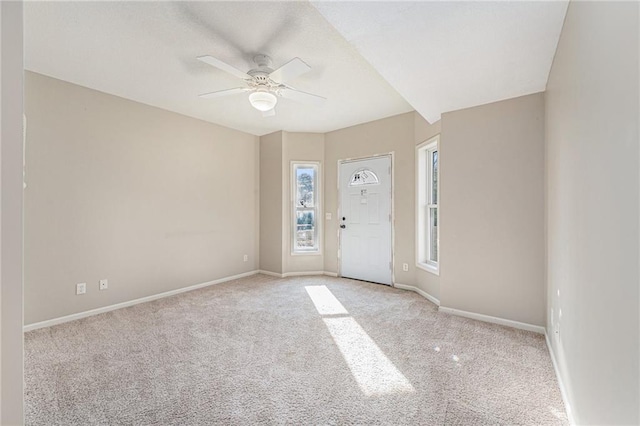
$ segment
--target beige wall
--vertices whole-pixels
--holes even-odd
[[[25,85],[27,121],[25,215],[25,323],[29,324],[255,270],[258,264],[256,243],[258,204],[258,141],[257,137],[36,74],[27,71]],[[75,296],[75,283],[87,282],[87,295]],[[98,292],[98,280],[109,279],[109,290]],[[243,254],[249,255],[249,262],[243,262]]]
[[[440,120],[430,125],[422,116],[415,112],[414,117],[414,143],[418,145],[441,133],[441,122]],[[437,299],[440,299],[440,278],[439,276],[420,268],[416,268],[416,279],[415,286]],[[416,183],[416,192],[415,199],[417,199],[417,180]],[[442,137],[440,137],[440,145],[442,145]]]
[[[325,137],[325,212],[332,213],[332,220],[325,221],[325,271],[338,272],[338,241],[337,234],[339,222],[337,218],[338,203],[337,180],[338,160],[371,156],[377,154],[394,153],[393,175],[395,192],[393,201],[395,218],[394,246],[395,250],[395,282],[410,285],[415,285],[415,179],[414,174],[415,164],[414,117],[415,113],[411,112],[327,133]],[[401,263],[409,263],[409,271],[403,273]]]
[[[283,197],[283,230],[282,234],[284,251],[283,256],[283,273],[300,272],[322,272],[324,268],[324,258],[322,250],[324,217],[323,208],[324,139],[324,134],[312,133],[297,133],[283,132]],[[320,174],[318,181],[320,186],[319,195],[319,206],[317,224],[319,228],[320,247],[321,251],[317,254],[292,255],[292,205],[291,161],[312,161],[320,163]]]
[[[544,94],[535,94],[504,101],[444,114],[442,120],[440,203],[441,218],[440,255],[440,300],[442,306],[541,326],[545,323],[544,200]]]
[[[283,142],[283,132],[279,131],[260,137],[260,239],[259,243],[260,249],[259,270],[282,274],[283,243],[282,230],[283,222],[283,193],[282,188],[283,168],[282,164]]]
[[[23,303],[23,250],[22,232],[23,228],[23,179],[22,174],[23,152],[23,14],[21,2],[0,2],[0,74],[1,78],[0,87],[1,98],[0,109],[0,206],[0,234],[1,238],[0,263],[0,425],[16,425],[23,424]]]
[[[548,83],[546,97],[548,272],[548,331],[577,424],[640,424],[639,361],[639,274],[638,270],[639,164],[638,2],[571,2]]]

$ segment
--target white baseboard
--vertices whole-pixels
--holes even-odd
[[[546,335],[546,329],[540,326],[491,316],[464,311],[446,307],[440,306],[440,301],[436,298],[423,290],[417,287],[398,283],[394,283],[394,287],[397,288],[416,292],[438,306],[439,306],[439,311],[445,313],[491,323],[502,325],[534,332]]]
[[[417,287],[398,283],[394,283],[394,287],[400,289],[407,290],[415,292],[419,294],[431,302],[438,306],[440,306],[440,301],[436,298],[423,290]]]
[[[455,309],[446,307],[440,306],[439,311],[450,314],[477,320],[506,326],[519,329],[535,332],[541,334],[545,334],[545,328],[541,326],[496,317],[470,312]]]
[[[269,271],[265,270],[259,270],[258,273],[262,274],[279,278],[283,278],[283,275],[279,273]]]
[[[324,275],[324,271],[303,271],[299,272],[287,272],[282,274],[284,278],[285,277],[304,276]]]
[[[312,276],[323,275],[337,277],[336,273],[325,271],[307,271],[293,272],[279,273],[263,270],[259,270],[258,273],[270,276],[281,278],[300,276]]]
[[[567,390],[562,377],[560,373],[559,365],[552,347],[550,343],[550,338],[545,328],[545,338],[552,362],[558,383],[568,419],[571,426],[576,425],[576,423],[569,400]]]
[[[23,326],[23,332],[26,332],[63,323],[127,307],[167,297],[186,292],[214,285],[257,274],[259,271],[254,270],[248,272],[226,277],[211,281],[169,291],[128,301],[65,316],[30,324]]]

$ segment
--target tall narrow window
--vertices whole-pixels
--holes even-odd
[[[293,205],[293,232],[292,251],[295,253],[318,253],[319,249],[317,220],[318,214],[318,163],[292,163]]]
[[[440,138],[436,136],[417,147],[417,210],[417,266],[435,273],[439,271],[439,153],[438,147]]]

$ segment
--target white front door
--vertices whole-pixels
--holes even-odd
[[[367,159],[341,162],[339,170],[340,205],[339,211],[341,276],[391,285],[392,281],[392,235],[391,212],[391,156],[381,156]]]

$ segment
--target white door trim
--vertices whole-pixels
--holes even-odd
[[[391,167],[391,217],[391,260],[392,264],[391,273],[391,287],[395,287],[395,201],[395,151],[391,151],[386,153],[382,153],[359,157],[353,157],[337,160],[337,193],[338,201],[337,218],[342,217],[341,207],[342,201],[340,186],[340,173],[341,165],[347,163],[384,157],[390,157]],[[339,226],[336,231],[338,240],[337,263],[338,277],[342,277],[342,266],[341,257],[342,245],[340,229]],[[339,223],[338,219],[335,223]]]

